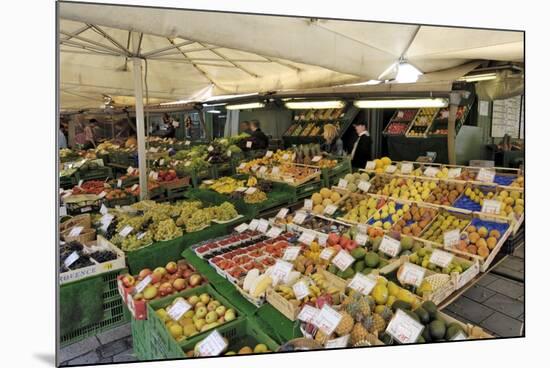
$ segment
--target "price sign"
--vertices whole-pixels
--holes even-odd
[[[399,241],[388,236],[384,236],[380,245],[379,250],[393,258],[394,257],[396,257],[399,253],[401,249],[401,245]]]
[[[204,340],[198,343],[197,350],[199,356],[203,357],[212,356],[216,356],[222,353],[227,346],[227,342],[220,334],[217,330],[215,330],[207,336]]]
[[[328,204],[324,209],[324,213],[329,215],[333,215],[336,211],[338,208],[339,207],[333,204]]]
[[[138,184],[134,184],[131,188],[131,191],[134,191],[138,189],[139,185]]]
[[[160,159],[159,164],[161,166],[163,166],[165,162],[164,159]]]
[[[258,164],[254,164],[251,168],[252,171],[256,171],[259,167],[259,166]]]
[[[289,154],[285,154],[282,156],[282,160],[286,161],[290,159],[290,158]]]
[[[358,232],[363,234],[367,234],[367,225],[365,224],[358,224],[357,227]]]
[[[186,140],[184,143],[184,145],[188,146],[192,143],[188,140]]]
[[[167,313],[172,320],[176,321],[180,320],[185,313],[189,310],[190,310],[192,306],[186,301],[183,298],[179,300],[167,310]]]
[[[259,224],[259,220],[255,219],[254,219],[249,223],[248,228],[249,230],[254,231],[256,230]]]
[[[348,185],[348,181],[344,179],[339,179],[338,186],[339,188],[346,189]]]
[[[119,179],[117,181],[117,187],[120,188],[122,187],[122,181],[123,180]]]
[[[103,203],[100,208],[100,214],[104,215],[108,213],[108,209],[107,208]]]
[[[376,167],[376,165],[374,161],[367,161],[366,166],[366,170],[374,170]]]
[[[214,148],[211,144],[210,146],[208,146],[207,150],[209,151],[207,152],[211,152],[215,149]]]
[[[135,169],[131,166],[130,165],[127,169],[127,174],[132,174],[132,173],[134,170]]]
[[[250,187],[245,190],[245,194],[249,195],[255,193],[257,189],[254,187]]]
[[[67,208],[65,206],[61,206],[59,209],[59,216],[64,217],[62,216],[67,216]]]
[[[481,168],[478,173],[476,179],[476,180],[481,182],[492,183],[494,180],[495,175],[495,171],[483,168]]]
[[[405,263],[403,266],[400,281],[404,284],[408,284],[419,287],[425,275],[426,269],[411,263]]]
[[[64,261],[64,263],[65,267],[69,268],[75,261],[79,259],[79,254],[75,251],[69,255]]]
[[[309,245],[315,240],[316,236],[317,235],[313,232],[309,231],[304,231],[300,236],[298,240],[300,242]]]
[[[215,184],[214,183],[214,181],[212,180],[204,180],[203,183],[209,185]]]
[[[241,224],[235,228],[235,232],[236,231],[240,233],[244,232],[244,231],[248,230],[249,225],[245,223],[243,223]]]
[[[397,309],[394,316],[388,325],[386,332],[392,336],[398,341],[403,344],[412,343],[416,342],[421,333],[424,328],[423,325],[412,318],[400,309]]]
[[[319,234],[318,237],[318,242],[320,246],[326,246],[327,238],[328,240],[328,235],[323,234]]]
[[[126,225],[119,233],[119,235],[125,238],[127,236],[132,232],[133,228],[132,226]]]
[[[272,157],[273,155],[273,151],[267,150],[269,151],[266,151],[265,157],[268,158]]]
[[[448,252],[443,251],[439,250],[434,250],[431,255],[429,261],[431,263],[443,268],[448,267],[448,266],[452,261],[454,257],[454,255]]]
[[[280,171],[280,168],[277,166],[276,166],[272,168],[271,174],[274,175],[279,175]]]
[[[450,169],[449,170],[447,176],[452,179],[457,177],[461,175],[461,168],[452,168]]]
[[[376,285],[376,279],[368,276],[361,273],[356,273],[355,275],[349,283],[348,287],[357,291],[365,295],[369,295],[372,290]]]
[[[241,170],[245,168],[246,164],[245,163],[241,163],[238,167],[239,170]]]
[[[231,150],[227,150],[227,154],[226,152],[227,157],[231,157],[232,155],[232,151]]]
[[[72,228],[69,234],[69,237],[75,237],[79,236],[82,231],[85,228],[82,226],[77,226],[73,228]]]
[[[364,192],[368,192],[371,186],[371,183],[365,180],[361,180],[358,185],[358,188]]]
[[[328,340],[325,344],[325,348],[329,349],[340,348],[344,348],[348,346],[348,340],[349,342],[350,335],[348,334],[335,339]]]
[[[149,179],[150,178],[153,180],[157,180],[158,178],[158,173],[154,171],[151,171],[149,175]]]
[[[100,198],[104,198],[105,197],[107,193],[105,191],[101,191],[103,192],[99,193],[98,197]]]
[[[82,178],[81,181],[80,179],[77,186],[80,187],[82,186],[83,182]]]
[[[413,170],[413,164],[411,163],[402,163],[401,168],[400,170],[402,174],[410,174]]]
[[[355,242],[356,240],[357,244],[362,245],[364,246],[367,242],[368,241],[368,237],[366,234],[362,233],[358,233],[355,238]]]
[[[304,202],[304,209],[307,210],[312,210],[313,206],[313,201],[310,199],[305,199]]]
[[[144,238],[145,237],[147,233],[145,232],[142,232],[138,233],[136,237],[138,241],[139,240],[140,240]]]
[[[315,163],[318,162],[322,159],[322,156],[314,156],[311,161]]]
[[[302,212],[298,212],[294,215],[293,220],[293,222],[297,224],[302,224],[306,218],[307,217],[306,213]]]
[[[277,283],[286,279],[291,271],[293,267],[293,264],[285,261],[283,260],[277,260],[273,268],[272,274],[273,280],[273,284],[276,285]]]
[[[332,259],[332,263],[342,271],[346,270],[354,261],[355,260],[347,251],[343,250],[342,250]]]
[[[314,320],[313,322],[321,331],[327,335],[331,335],[334,331],[340,322],[342,315],[338,312],[326,304],[325,304]]]
[[[296,318],[300,320],[307,323],[312,323],[320,312],[320,310],[307,304],[305,304]]]
[[[334,252],[335,251],[331,248],[326,248],[321,252],[320,257],[320,258],[329,261],[332,256]]]
[[[252,141],[247,141],[246,144],[246,148],[251,148],[252,146]]]
[[[266,233],[266,237],[267,236],[271,238],[275,238],[279,236],[282,232],[284,230],[278,227],[273,227]]]
[[[388,165],[385,169],[385,171],[386,173],[390,173],[391,174],[395,172],[397,168],[396,165]]]
[[[458,229],[453,229],[455,230],[448,231],[444,233],[444,245],[448,247],[454,246],[455,245],[459,243],[460,239],[460,230]]]
[[[137,293],[141,293],[152,281],[152,277],[153,276],[149,275],[147,276],[137,284],[135,288]]]
[[[296,297],[296,299],[300,300],[304,298],[310,294],[309,289],[305,281],[301,280],[293,285],[293,290]]]
[[[482,207],[481,212],[485,213],[494,214],[499,214],[501,209],[501,202],[497,200],[484,199]]]
[[[427,167],[424,172],[424,176],[431,177],[435,177],[439,171],[440,170],[434,167]]]
[[[257,230],[263,233],[266,233],[269,227],[269,223],[267,220],[263,219],[260,220],[258,225]]]
[[[287,208],[284,208],[280,209],[276,216],[276,218],[285,218],[289,211],[289,209]]]
[[[239,187],[234,190],[237,192],[244,192],[249,188],[245,187]]]
[[[284,253],[283,256],[283,260],[288,261],[294,261],[297,257],[299,254],[301,250],[301,247],[299,246],[290,246],[286,248]]]
[[[456,341],[467,340],[467,336],[461,331],[459,331],[455,336],[451,337],[450,341]]]

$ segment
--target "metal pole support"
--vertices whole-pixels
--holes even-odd
[[[141,58],[133,58],[134,89],[135,99],[136,125],[136,132],[138,147],[138,161],[139,175],[140,197],[141,200],[148,198],[147,171],[147,167],[145,141],[145,129],[144,116],[143,95],[142,72]]]

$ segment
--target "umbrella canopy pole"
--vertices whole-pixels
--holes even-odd
[[[138,147],[138,159],[139,175],[140,197],[141,200],[146,199],[148,195],[147,176],[146,160],[145,137],[144,110],[143,103],[142,67],[141,59],[139,58],[133,58],[134,87],[135,101],[136,123],[137,132],[136,132]]]

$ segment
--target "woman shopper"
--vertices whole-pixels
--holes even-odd
[[[338,156],[343,156],[343,142],[338,136],[338,130],[335,125],[329,123],[324,125],[323,130],[323,135],[324,141],[322,145],[321,144],[321,149],[326,152]]]

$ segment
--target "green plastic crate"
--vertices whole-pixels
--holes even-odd
[[[343,158],[338,161],[337,165],[333,168],[324,168],[321,170],[322,174],[323,185],[329,188],[334,185],[337,185],[340,178],[344,177],[347,173],[352,173],[352,169],[351,162],[348,158]]]
[[[85,181],[94,180],[103,180],[109,178],[113,178],[113,173],[111,168],[106,166],[95,169],[83,172],[80,171],[76,172],[75,176],[77,183],[81,180]]]
[[[155,310],[168,306],[173,300],[179,296],[186,297],[193,295],[199,295],[206,292],[227,307],[236,310],[238,317],[244,314],[238,309],[210,285],[207,284],[187,291],[185,292],[158,300],[152,301],[147,304],[147,314],[148,318],[145,326],[146,333],[150,334],[151,344],[150,355],[144,356],[145,360],[156,359],[174,359],[183,357],[183,351],[181,347],[185,342],[178,342],[173,338],[165,327],[165,323],[156,315]],[[207,336],[213,330],[208,330],[196,335],[193,339],[201,339]]]
[[[250,319],[238,319],[236,320],[221,326],[216,330],[229,341],[227,351],[231,351],[238,352],[239,349],[245,346],[249,346],[253,349],[255,345],[262,343],[266,345],[270,351],[277,351],[279,345],[260,328],[258,324]],[[184,354],[189,351],[193,351],[196,344],[204,339],[207,336],[197,337],[190,339],[181,345]]]
[[[60,339],[60,345],[63,347],[82,340],[86,338],[119,326],[128,322],[130,316],[125,307],[124,303],[118,293],[117,276],[127,272],[126,268],[102,274],[94,277],[101,278],[103,283],[103,291],[101,297],[103,301],[103,316],[101,320],[95,323],[80,327],[62,335]]]

